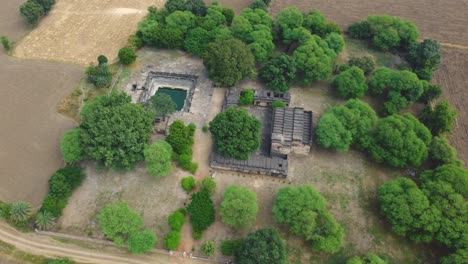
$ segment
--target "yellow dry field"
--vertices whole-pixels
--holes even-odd
[[[151,5],[162,6],[165,0],[58,0],[50,14],[41,20],[38,27],[25,37],[16,47],[14,55],[21,58],[67,62],[85,65],[96,60],[97,56],[104,55],[108,57],[110,61],[114,61],[117,57],[118,50],[127,44],[128,36],[136,31],[138,23],[147,13],[147,7]]]

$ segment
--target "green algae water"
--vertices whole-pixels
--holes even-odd
[[[177,107],[177,111],[178,111],[182,110],[184,106],[187,93],[187,90],[168,88],[170,87],[161,87],[157,90],[156,94],[166,94],[170,96],[172,100],[176,103]]]

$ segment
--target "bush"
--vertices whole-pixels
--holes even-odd
[[[256,193],[244,187],[233,185],[229,185],[225,190],[223,194],[223,199],[220,208],[221,212],[222,222],[228,225],[237,229],[246,228],[250,227],[255,223],[258,210],[257,199]]]
[[[344,99],[359,98],[363,96],[367,92],[367,88],[366,79],[363,70],[355,66],[353,66],[348,69],[340,73],[335,77],[333,81],[333,85],[337,90],[340,97]]]
[[[11,210],[11,204],[7,203],[0,202],[0,217],[2,217],[6,219],[9,219]]]
[[[426,104],[435,100],[442,94],[442,86],[438,84],[434,84],[426,82],[424,86],[424,90],[423,93],[420,98]]]
[[[462,166],[464,162],[457,158],[457,150],[451,146],[447,139],[443,137],[435,136],[429,146],[429,155],[430,159],[438,165],[443,165],[450,164]]]
[[[38,228],[42,230],[49,230],[51,227],[53,223],[54,218],[52,214],[46,211],[39,211],[36,215],[35,219],[35,223]]]
[[[0,39],[1,42],[3,47],[6,50],[4,51],[9,51],[11,49],[10,42],[6,36],[1,36]]]
[[[25,2],[20,6],[20,13],[27,22],[29,24],[35,26],[37,25],[40,18],[45,15],[45,11],[43,6],[38,3],[34,0],[29,0]]]
[[[172,170],[172,148],[170,144],[163,140],[159,140],[146,147],[144,151],[145,162],[147,169],[148,173],[152,176],[160,177],[169,175]]]
[[[179,155],[184,154],[191,154],[191,147],[193,144],[193,133],[189,127],[184,124],[182,120],[177,120],[169,126],[169,134],[166,138],[166,140],[172,147],[175,153]]]
[[[437,103],[433,109],[428,105],[424,108],[421,114],[421,121],[430,129],[431,133],[435,136],[445,133],[449,133],[452,131],[454,122],[455,122],[457,114],[456,110],[452,107],[448,101],[444,100]]]
[[[118,245],[125,242],[130,235],[135,233],[139,231],[143,226],[143,221],[141,215],[134,211],[125,203],[121,202],[117,202],[117,203],[105,206],[100,212],[98,216],[99,224],[105,236],[116,243]]]
[[[193,231],[192,235],[193,239],[198,240],[200,240],[202,237],[202,232],[198,231]]]
[[[232,256],[236,254],[236,253],[239,249],[242,243],[242,240],[223,240],[221,244],[221,251],[223,255],[228,256]]]
[[[149,252],[153,249],[157,242],[157,239],[153,232],[149,230],[145,230],[143,231],[142,231],[130,234],[128,241],[128,248],[131,253],[138,254]]]
[[[206,133],[207,132],[209,131],[209,126],[205,124],[204,126],[203,124],[202,131]]]
[[[30,204],[22,201],[18,201],[11,204],[10,211],[10,220],[14,222],[16,224],[24,224],[28,221],[31,216],[32,210],[32,208]]]
[[[99,88],[106,87],[110,85],[112,80],[112,74],[109,69],[108,65],[105,63],[102,64],[97,66],[91,65],[90,66],[86,68],[85,72],[87,75],[87,80],[94,85]]]
[[[205,191],[202,191],[192,194],[190,203],[187,207],[187,211],[190,216],[190,222],[195,233],[196,232],[202,232],[210,226],[215,220],[215,210],[213,202],[209,193]]]
[[[167,234],[164,240],[165,247],[170,250],[176,250],[179,246],[181,237],[181,233],[178,231],[176,231],[174,230]]]
[[[131,47],[123,47],[125,48],[121,48],[118,53],[119,60],[122,64],[127,65],[131,64],[132,63],[136,60],[137,56],[134,49]]]
[[[286,106],[286,105],[283,101],[277,100],[275,101],[271,104],[272,108],[285,108]]]
[[[241,95],[238,102],[239,105],[244,105],[244,106],[248,105],[252,105],[254,100],[254,90],[252,89],[246,89],[241,92]]]
[[[168,220],[168,224],[171,228],[172,230],[177,231],[181,231],[183,224],[184,226],[185,220],[185,211],[179,210],[177,210],[169,216]]]
[[[215,245],[214,241],[205,241],[202,245],[201,250],[202,248],[202,254],[205,256],[213,256],[215,253]]]
[[[200,184],[200,190],[202,191],[206,191],[212,195],[215,192],[216,188],[217,185],[215,180],[210,177],[207,177],[203,179]]]
[[[98,61],[98,65],[107,64],[108,62],[108,61],[107,57],[103,55],[99,55],[97,59]]]
[[[193,176],[189,176],[184,178],[181,180],[181,185],[184,190],[188,193],[194,189],[196,185],[195,178],[194,180]]]
[[[194,175],[198,168],[198,163],[194,162],[192,162],[192,157],[191,155],[183,154],[179,156],[179,166],[183,169],[192,173]]]
[[[363,71],[365,75],[370,75],[368,74],[372,73],[376,66],[376,63],[372,56],[365,56],[363,57],[352,57],[349,59],[348,64],[350,67],[354,66],[358,67],[363,70]]]
[[[41,264],[75,264],[75,262],[67,258],[62,258],[58,259],[47,259]]]
[[[250,8],[255,9],[261,9],[265,11],[269,10],[268,9],[268,6],[265,4],[263,0],[254,0],[250,6]]]
[[[81,145],[81,130],[78,128],[66,131],[62,137],[60,145],[62,156],[65,162],[70,163],[78,162],[83,159],[83,148]]]
[[[43,201],[40,210],[42,212],[50,212],[54,217],[58,217],[61,216],[62,212],[65,207],[67,203],[68,199],[60,199],[49,194],[48,194]]]

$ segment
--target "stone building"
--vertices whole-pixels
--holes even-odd
[[[289,92],[281,93],[276,93],[270,90],[264,89],[256,89],[254,92],[254,105],[257,106],[261,106],[265,107],[267,106],[271,106],[272,103],[276,101],[280,101],[284,102],[287,106],[289,106],[291,97]]]

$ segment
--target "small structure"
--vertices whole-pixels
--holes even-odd
[[[271,106],[272,103],[276,101],[280,101],[284,102],[287,106],[289,106],[291,97],[289,92],[281,93],[276,93],[270,90],[264,89],[256,89],[254,93],[254,105],[257,106],[261,106],[265,107],[267,106]]]
[[[238,103],[240,96],[240,90],[234,86],[226,91],[224,104],[223,105],[223,111],[230,107],[238,108]]]
[[[271,155],[274,155],[282,157],[286,156],[292,153],[307,155],[310,151],[312,143],[312,111],[305,111],[301,108],[275,108],[273,114],[273,120],[271,142]]]

